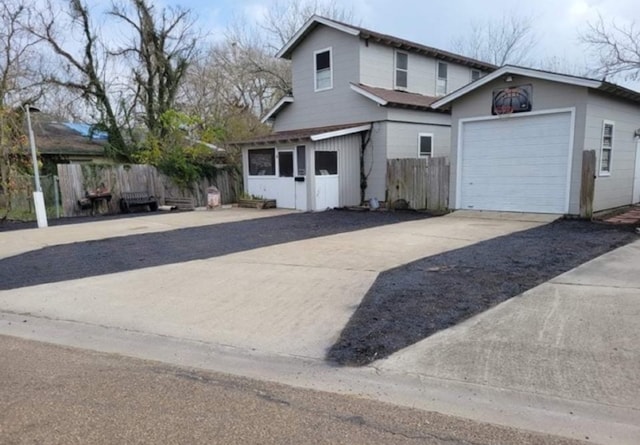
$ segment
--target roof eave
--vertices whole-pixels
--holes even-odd
[[[514,66],[506,65],[495,71],[447,95],[430,105],[432,108],[437,109],[449,104],[455,100],[467,94],[472,91],[485,85],[502,76],[509,74],[535,78],[539,79],[559,82],[572,85],[598,89],[602,86],[602,82],[591,79],[577,77]]]
[[[304,37],[318,24],[321,24],[357,37],[360,33],[360,31],[351,27],[337,23],[320,16],[315,15],[310,18],[307,21],[293,36],[276,54],[277,59],[278,58],[290,59],[293,51]]]
[[[294,102],[293,96],[285,96],[280,99],[276,105],[261,119],[261,123],[265,123],[269,120],[274,118],[279,113],[282,108],[290,103]]]

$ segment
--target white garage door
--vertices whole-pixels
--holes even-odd
[[[466,122],[462,123],[461,163],[458,200],[458,208],[467,209],[546,213],[567,213],[568,167],[571,138],[571,112]]]

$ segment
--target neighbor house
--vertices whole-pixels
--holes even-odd
[[[435,110],[429,106],[439,98],[496,70],[493,65],[423,45],[314,15],[304,25],[278,53],[277,57],[291,60],[293,90],[291,95],[283,97],[263,120],[272,122],[273,134],[243,142],[243,166],[245,192],[276,200],[279,207],[307,210],[321,210],[332,207],[356,205],[371,198],[385,199],[387,158],[414,158],[450,155],[451,117],[448,111]]]
[[[431,104],[434,109],[451,111],[452,122],[450,208],[507,211],[552,213],[590,216],[590,209],[595,212],[640,202],[640,93],[604,81],[512,66],[505,66]],[[595,163],[589,164],[589,154],[584,157],[584,152],[595,152]]]

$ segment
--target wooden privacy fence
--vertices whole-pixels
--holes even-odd
[[[99,200],[97,212],[102,213],[120,213],[119,202],[122,192],[147,192],[155,197],[160,204],[164,204],[167,198],[185,198],[192,199],[195,206],[205,206],[207,202],[207,188],[214,186],[219,189],[222,204],[235,202],[241,186],[241,176],[228,169],[218,169],[215,179],[203,179],[186,188],[182,188],[177,185],[167,176],[159,172],[155,167],[147,165],[72,164],[58,164],[58,172],[63,216],[74,216],[85,215],[97,209],[81,208],[78,201],[86,197],[87,193],[91,193],[108,191],[111,195],[110,200]]]
[[[405,200],[411,209],[426,209],[434,211],[442,211],[448,208],[450,166],[447,158],[441,157],[434,158],[406,159],[391,159],[387,160],[386,197],[387,202],[391,204],[399,200]]]

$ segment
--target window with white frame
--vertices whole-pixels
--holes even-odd
[[[437,70],[436,91],[436,95],[440,96],[442,95],[446,95],[447,91],[448,64],[442,62],[437,62]]]
[[[602,137],[601,141],[600,160],[600,174],[605,176],[610,174],[611,170],[612,153],[614,141],[614,122],[610,121],[603,121]]]
[[[481,73],[479,70],[473,69],[471,71],[471,81],[475,81],[481,78]]]
[[[266,149],[252,149],[248,150],[248,156],[249,176],[275,176],[275,148],[268,148]]]
[[[408,53],[399,51],[395,51],[395,89],[406,89],[408,86]]]
[[[419,157],[431,157],[433,153],[433,134],[427,133],[420,133],[418,136],[418,153]]]
[[[327,90],[332,88],[332,49],[330,48],[325,49],[314,52],[314,73],[315,91],[320,91]]]

